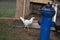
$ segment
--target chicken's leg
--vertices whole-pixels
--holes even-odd
[[[26,26],[25,28],[24,26],[24,30],[27,30]]]
[[[29,27],[27,27],[27,31],[29,31]]]
[[[25,32],[26,31],[29,31],[29,27],[24,27]]]
[[[25,30],[26,30],[25,26],[24,29]]]
[[[26,27],[25,25],[24,30],[27,31],[27,26]]]

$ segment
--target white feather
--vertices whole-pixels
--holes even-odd
[[[29,20],[25,20],[24,18],[20,17],[20,18],[23,22],[25,26],[25,27],[32,23],[34,18],[36,17],[33,17]]]

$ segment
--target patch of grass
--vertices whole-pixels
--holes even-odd
[[[14,7],[4,6],[0,6],[0,17],[15,17],[16,12],[16,8]]]

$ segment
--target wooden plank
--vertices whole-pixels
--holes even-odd
[[[25,16],[29,15],[29,10],[30,4],[30,0],[26,0],[26,10],[25,8],[26,14],[25,12],[26,15]]]
[[[31,2],[42,3],[46,4],[47,3],[51,0],[31,0]]]
[[[21,21],[21,19],[19,18],[12,18],[4,17],[0,17],[0,20],[10,20],[14,21],[12,20],[17,21]],[[34,19],[33,23],[37,23],[39,21],[35,20]]]
[[[27,15],[28,13],[29,15],[29,8],[30,0],[16,0],[16,17],[18,17],[22,16],[23,17]]]
[[[23,10],[23,18],[28,15],[29,15],[29,12],[30,0],[24,0],[23,3],[24,1]]]
[[[23,19],[25,15],[25,14],[26,2],[26,0],[22,1],[24,2],[23,9]]]
[[[18,17],[23,16],[23,0],[16,0],[16,17],[20,18]]]
[[[16,17],[18,17],[20,12],[20,0],[16,0]]]
[[[20,18],[10,18],[4,17],[0,17],[0,20],[20,20]]]

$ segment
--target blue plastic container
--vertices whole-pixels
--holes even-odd
[[[53,25],[52,18],[55,14],[55,10],[53,9],[51,4],[49,3],[43,7],[40,11],[42,15],[42,19],[38,21],[38,24],[41,26],[40,31],[40,35],[39,40],[49,40],[50,36],[50,27]]]

